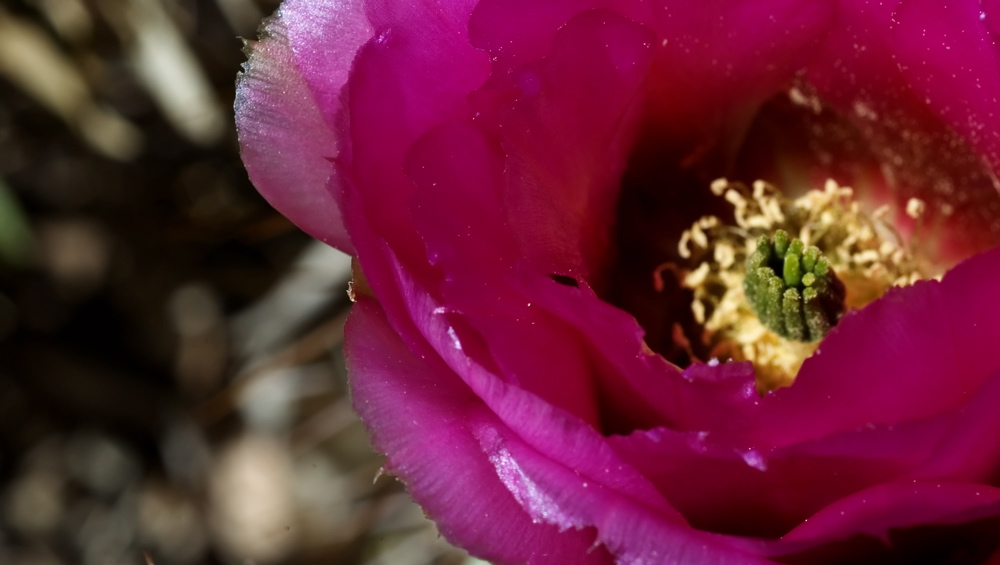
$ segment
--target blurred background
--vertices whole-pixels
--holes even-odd
[[[0,563],[7,565],[381,564],[472,564],[473,560],[444,542],[394,478],[379,474],[383,459],[373,452],[349,404],[341,346],[347,309],[348,258],[311,240],[274,211],[253,191],[239,159],[231,111],[236,75],[244,58],[241,37],[253,39],[261,19],[277,9],[278,0],[0,0]]]

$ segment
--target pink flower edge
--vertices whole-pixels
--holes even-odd
[[[286,0],[275,16],[265,22],[261,32],[263,39],[248,43],[249,58],[238,81],[234,107],[242,158],[253,184],[269,203],[303,230],[319,240],[348,253],[355,253],[341,216],[338,200],[342,187],[334,163],[343,142],[336,134],[335,122],[340,108],[340,90],[345,83],[356,51],[371,35],[371,29],[363,14],[361,2]]]

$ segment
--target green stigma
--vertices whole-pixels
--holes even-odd
[[[844,312],[845,288],[831,268],[829,262],[815,246],[805,247],[801,240],[791,237],[783,230],[777,230],[771,239],[764,235],[758,239],[755,252],[749,255],[743,289],[754,313],[764,326],[778,335],[789,340],[812,342],[822,339],[840,319]]]

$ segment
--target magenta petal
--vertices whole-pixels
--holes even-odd
[[[905,482],[881,484],[842,499],[810,518],[774,545],[782,552],[801,554],[801,559],[782,558],[793,562],[818,563],[875,562],[879,554],[897,561],[927,559],[933,562],[958,562],[945,560],[948,555],[934,555],[931,551],[947,549],[959,556],[966,552],[966,562],[973,562],[971,556],[983,551],[987,557],[1000,546],[1000,536],[995,535],[1000,524],[1000,489],[986,485],[913,480]],[[932,527],[938,528],[975,522],[985,520],[983,526],[964,533],[972,539],[964,539],[958,536],[962,531],[947,532],[929,543],[921,539],[933,533]],[[802,548],[810,546],[815,549],[809,551]],[[915,532],[907,532],[913,528],[921,528]]]
[[[516,2],[485,2],[478,6],[469,25],[474,43],[492,52],[493,70],[488,89],[475,93],[473,107],[488,117],[506,96],[518,99],[511,112],[499,111],[497,131],[504,136],[511,165],[507,201],[515,231],[536,260],[552,269],[602,285],[590,276],[599,272],[612,239],[613,215],[626,165],[663,170],[682,166],[681,161],[694,159],[698,153],[734,150],[756,106],[779,89],[807,58],[808,48],[823,32],[829,4],[793,0],[758,2],[715,2],[713,7],[649,6],[639,2],[597,3],[589,10],[585,3],[557,2],[530,10]],[[705,73],[706,60],[721,72]],[[650,137],[634,147],[639,132]],[[642,152],[639,165],[632,161]]]
[[[991,354],[1000,335],[1000,248],[953,268],[943,280],[896,291],[844,320],[805,365],[795,385],[762,398],[755,394],[749,364],[672,366],[646,349],[638,322],[598,298],[613,250],[615,207],[630,182],[649,182],[668,197],[667,223],[694,198],[683,182],[706,174],[735,152],[756,109],[804,68],[824,100],[861,127],[881,161],[891,165],[901,140],[941,159],[912,159],[916,173],[894,179],[917,195],[946,190],[934,182],[958,179],[952,188],[980,218],[967,232],[988,242],[999,200],[987,172],[1000,172],[1000,136],[992,129],[1000,78],[990,15],[997,1],[971,2],[948,11],[927,0],[890,4],[801,0],[711,0],[697,4],[558,0],[537,5],[521,0],[364,1],[289,0],[252,55],[236,99],[240,138],[251,177],[268,199],[310,233],[357,254],[368,284],[347,325],[347,352],[354,403],[388,462],[448,538],[500,563],[759,563],[767,556],[805,563],[856,550],[855,543],[909,543],[921,528],[1000,519],[999,489],[967,482],[996,484],[1000,463],[1000,422],[992,409],[1000,399],[1000,359]],[[651,180],[658,172],[686,179],[666,188]]]
[[[509,382],[489,369],[488,356],[482,352],[484,346],[474,330],[462,323],[462,316],[438,305],[399,270],[399,283],[406,295],[411,314],[426,340],[442,359],[502,422],[531,447],[570,468],[581,477],[637,500],[643,500],[646,505],[675,520],[681,519],[645,479],[620,460],[602,435],[580,418]],[[484,358],[488,364],[480,364]]]
[[[351,142],[350,151],[339,160],[351,182],[345,187],[344,206],[348,227],[351,231],[364,229],[353,224],[369,224],[377,239],[384,239],[401,259],[423,279],[432,276],[425,268],[425,251],[414,229],[408,205],[413,193],[412,181],[405,174],[406,155],[413,144],[422,136],[438,126],[468,114],[465,102],[466,95],[485,81],[488,65],[485,55],[469,46],[462,22],[471,8],[462,3],[382,3],[372,2],[370,8],[377,34],[357,55],[348,87],[346,126]],[[374,286],[381,284],[378,273],[365,271]],[[360,248],[358,258],[364,266],[371,261]]]
[[[1000,283],[1000,247],[969,259],[948,272],[941,281],[922,281],[908,288],[895,289],[862,310],[848,315],[827,337],[815,355],[806,361],[794,385],[765,397],[760,428],[750,433],[759,447],[784,445],[878,424],[895,424],[949,412],[966,404],[1000,366],[1000,358],[993,355],[1000,332],[1000,300],[996,299]]]
[[[980,0],[979,5],[981,10],[980,15],[980,19],[985,25],[990,34],[994,40],[1000,40],[1000,0]]]
[[[406,172],[417,189],[408,202],[430,260],[449,276],[440,285],[441,301],[456,311],[487,346],[504,380],[536,394],[599,428],[589,355],[574,327],[533,306],[533,297],[517,288],[520,276],[542,277],[551,284],[550,274],[584,273],[606,253],[608,235],[595,226],[609,224],[611,194],[624,157],[625,122],[633,98],[637,95],[649,56],[649,33],[640,27],[605,13],[591,13],[570,22],[560,33],[551,57],[542,66],[523,71],[522,79],[533,86],[509,110],[498,140],[489,139],[476,120],[439,127],[417,141],[407,154]],[[540,146],[555,145],[564,139],[576,139],[575,150],[557,159],[538,159]]]
[[[427,288],[435,288],[440,273],[429,264],[424,245],[415,229],[409,206],[414,190],[413,182],[405,173],[407,155],[413,144],[429,131],[467,113],[464,101],[468,92],[484,82],[488,66],[483,54],[469,46],[461,22],[471,8],[460,3],[451,6],[430,2],[408,3],[371,3],[369,10],[377,36],[359,51],[345,95],[344,125],[350,142],[337,160],[346,182],[342,201],[345,221],[355,241],[357,256],[368,282],[397,331],[411,347],[419,347],[419,330],[410,316],[407,292],[395,277],[402,261],[409,274]]]
[[[993,125],[1000,116],[1000,76],[1000,51],[986,21],[988,16],[980,0],[965,0],[944,5],[934,0],[918,0],[900,3],[892,15],[896,23],[888,37],[889,47],[895,56],[895,63],[912,88],[950,126],[965,137],[996,173],[1000,171],[1000,136]]]
[[[242,157],[252,182],[269,203],[309,234],[348,253],[355,251],[344,227],[335,194],[340,189],[332,160],[337,156],[340,143],[332,127],[340,105],[338,99],[356,50],[371,34],[358,2],[312,2],[288,0],[264,28],[265,38],[251,45],[250,56],[237,88],[235,110]],[[314,44],[324,36],[329,38],[319,50]]]
[[[871,426],[773,450],[740,449],[712,432],[680,433],[665,429],[636,432],[626,437],[613,437],[609,440],[623,459],[655,484],[667,500],[697,528],[768,537],[780,536],[824,507],[871,486],[907,477],[924,480],[994,484],[1000,472],[1000,413],[995,409],[1000,400],[1000,371],[996,372],[968,403],[957,410],[927,419],[909,421],[894,425]]]
[[[554,324],[544,311],[532,306],[531,300],[514,291],[509,279],[513,265],[520,260],[515,240],[504,220],[499,191],[503,167],[502,150],[469,124],[451,124],[434,130],[415,144],[409,154],[407,172],[419,190],[412,203],[413,217],[433,263],[450,274],[440,285],[441,301],[455,312],[452,322],[465,340],[474,331],[488,353],[477,361],[488,366],[492,361],[503,380],[533,393],[597,427],[597,411],[588,358],[571,326]],[[493,281],[484,287],[483,280]]]
[[[619,184],[637,131],[643,84],[653,56],[654,33],[612,12],[588,11],[571,18],[556,34],[551,51],[543,61],[516,68],[512,77],[520,96],[512,108],[501,111],[503,143],[508,165],[505,205],[510,228],[520,240],[523,253],[543,271],[592,280],[608,258]]]
[[[1000,365],[999,359],[985,354],[1000,334],[1000,304],[994,299],[1000,279],[1000,252],[1000,248],[960,264],[940,282],[929,282],[891,293],[887,298],[850,317],[824,342],[820,356],[809,361],[796,384],[760,400],[760,410],[727,400],[723,381],[699,378],[691,382],[691,391],[663,379],[660,386],[672,391],[695,415],[669,421],[693,433],[658,430],[612,440],[621,457],[653,482],[668,500],[696,525],[719,531],[743,531],[749,526],[763,528],[758,534],[779,535],[828,503],[873,484],[906,475],[992,481],[1000,462],[1000,450],[996,446],[995,404],[999,393],[994,375]],[[589,323],[582,326],[609,327],[607,323]],[[697,414],[709,415],[699,422]]]
[[[388,324],[379,305],[367,298],[354,305],[347,328],[346,353],[355,408],[371,430],[375,447],[388,454],[387,468],[405,481],[412,496],[437,523],[444,536],[475,554],[498,563],[562,564],[567,563],[611,563],[608,554],[599,548],[589,551],[595,540],[594,530],[564,531],[550,524],[536,522],[525,512],[501,481],[493,463],[474,433],[474,422],[486,422],[495,427],[502,427],[470,390],[438,360],[415,357]]]
[[[1000,409],[1000,371],[996,371],[969,403],[947,416],[947,421],[941,423],[947,426],[947,431],[937,443],[935,450],[921,467],[914,471],[913,476],[920,478],[958,479],[995,485],[1000,475]]]
[[[742,362],[715,367],[697,365],[682,371],[648,349],[643,342],[643,331],[632,316],[604,302],[589,287],[572,288],[541,276],[519,276],[519,287],[535,306],[549,312],[574,328],[590,353],[589,358],[595,369],[593,386],[600,392],[604,432],[625,433],[635,429],[646,429],[665,425],[678,430],[705,431],[739,437],[755,425],[760,398],[755,391],[753,369]]]
[[[393,322],[394,330],[401,333],[409,347],[424,359],[440,358],[502,422],[534,449],[570,468],[579,476],[635,500],[642,500],[647,507],[676,521],[681,519],[648,482],[620,460],[599,433],[581,419],[510,383],[490,370],[489,358],[475,332],[462,322],[461,313],[452,311],[442,306],[417,285],[411,275],[397,263],[390,267],[403,305],[408,310],[411,327]]]
[[[725,435],[708,431],[682,432],[662,428],[613,437],[608,440],[623,459],[654,483],[670,504],[676,508],[697,528],[747,536],[780,537],[824,507],[869,486],[902,477],[927,459],[952,426],[950,418],[940,418],[929,421],[911,422],[897,426],[872,427],[772,450],[756,449],[734,446]]]
[[[530,0],[480,0],[472,13],[469,21],[470,37],[475,46],[493,54],[496,70],[501,73],[524,62],[541,58],[551,49],[551,43],[556,31],[575,14],[598,7],[599,2],[572,0],[537,2]]]
[[[899,205],[914,195],[928,202],[927,222],[938,227],[926,250],[950,262],[1000,244],[1000,196],[995,179],[1000,171],[1000,136],[993,124],[1000,118],[1000,51],[990,27],[989,7],[976,0],[943,3],[929,0],[901,2],[842,1],[839,16],[840,32],[828,35],[822,54],[810,63],[806,77],[816,87],[821,98],[859,128],[877,159]],[[910,221],[902,213],[900,223]]]
[[[555,459],[541,454],[527,446],[515,435],[507,431],[485,427],[480,429],[480,440],[505,484],[532,515],[544,521],[559,520],[579,526],[592,525],[597,527],[599,543],[606,546],[620,564],[681,563],[732,565],[769,563],[755,554],[758,544],[697,530],[673,519],[666,519],[644,504],[644,500],[627,497],[581,476]]]

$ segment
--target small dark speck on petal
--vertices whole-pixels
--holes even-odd
[[[579,284],[577,280],[573,278],[568,276],[555,274],[551,274],[550,277],[556,282],[562,285],[574,287],[579,289]]]

